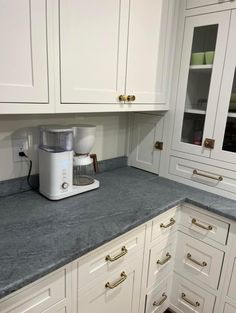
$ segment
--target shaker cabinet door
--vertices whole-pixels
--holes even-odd
[[[172,145],[174,150],[206,157],[210,157],[210,154],[213,144],[212,140],[217,109],[217,105],[222,75],[224,64],[230,18],[230,11],[209,14],[190,17],[186,17],[180,73],[176,107],[176,114],[173,139]]]
[[[1,41],[0,58],[0,113],[7,113],[10,111],[11,103],[48,103],[48,88],[47,65],[47,40],[46,1],[36,0],[0,0],[0,43]]]
[[[174,3],[172,0],[130,0],[130,11],[127,66],[126,95],[135,95],[135,99],[134,103],[139,104],[166,103],[167,81],[167,71],[170,66],[170,49],[169,44],[170,36],[173,32],[171,26]]]
[[[78,0],[60,0],[59,5],[60,49],[60,59],[61,103],[119,103],[119,95],[124,94],[127,43],[129,0],[102,0],[98,1]]]
[[[215,144],[215,148],[213,149],[211,154],[212,158],[227,162],[236,164],[236,43],[235,39],[236,19],[236,9],[232,13],[232,15],[227,50],[222,82],[217,115],[214,134]]]
[[[138,313],[140,295],[141,273],[142,272],[140,260],[143,258],[141,254],[136,255],[134,260],[125,266],[121,266],[119,270],[113,273],[109,273],[93,281],[83,289],[78,291],[78,313],[92,313],[96,312],[109,313]]]
[[[164,117],[160,116],[151,115],[145,114],[135,114],[134,116],[132,132],[131,136],[130,155],[130,165],[141,169],[155,173],[159,173],[160,162],[162,145],[163,132],[164,122]]]

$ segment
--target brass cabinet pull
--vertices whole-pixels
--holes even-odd
[[[119,280],[112,284],[109,282],[108,281],[105,285],[106,288],[113,289],[120,285],[122,283],[127,279],[127,276],[125,272],[123,271],[120,276],[122,277],[119,279]]]
[[[171,218],[170,221],[170,223],[166,224],[168,225],[164,225],[163,223],[160,224],[160,228],[167,228],[175,224],[176,220],[175,222],[175,219]]]
[[[158,307],[160,307],[167,299],[167,297],[166,293],[163,293],[162,295],[162,299],[158,302],[154,301],[153,304],[153,306]]]
[[[186,293],[182,293],[181,296],[182,299],[189,304],[194,307],[199,307],[200,305],[200,303],[198,301],[194,302],[193,301],[188,299],[185,294]]]
[[[128,252],[127,248],[124,246],[121,248],[121,253],[120,253],[117,255],[113,257],[112,257],[109,255],[106,256],[105,259],[107,261],[113,262],[117,260],[127,254]]]
[[[219,181],[223,181],[223,177],[221,176],[216,177],[206,174],[198,172],[198,170],[194,169],[193,171],[193,175],[196,175],[207,178]]]
[[[202,267],[206,267],[207,266],[207,262],[203,261],[204,262],[200,262],[192,258],[192,256],[189,252],[187,255],[187,258],[192,262]]]
[[[155,149],[159,150],[163,150],[163,142],[160,141],[156,141],[154,147]]]
[[[168,262],[171,258],[172,257],[169,253],[168,251],[166,254],[166,258],[165,259],[161,261],[162,260],[157,260],[157,264],[163,265]]]
[[[120,95],[119,97],[119,101],[127,101],[127,96],[125,95]]]
[[[192,220],[192,224],[193,224],[203,229],[208,230],[212,230],[213,228],[211,225],[207,226],[205,226],[197,222],[197,221],[194,217]]]
[[[136,99],[135,95],[128,95],[127,97],[127,101],[130,102],[132,102],[136,100]]]
[[[204,147],[210,149],[214,149],[215,144],[215,140],[210,138],[206,138],[204,141]]]

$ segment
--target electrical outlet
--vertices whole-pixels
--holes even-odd
[[[20,152],[24,152],[27,156],[28,152],[28,139],[26,138],[23,138],[19,139],[14,139],[13,142],[13,158],[14,162],[19,162],[26,161],[24,157],[20,157],[19,154]]]

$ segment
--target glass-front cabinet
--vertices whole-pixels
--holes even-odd
[[[185,27],[179,83],[178,87],[176,116],[172,146],[174,150],[199,155],[206,157],[210,157],[212,149],[215,144],[213,136],[216,116],[218,107],[218,103],[226,50],[230,19],[230,12],[220,12],[211,14],[189,17],[186,18]],[[226,133],[230,133],[230,127],[235,127],[236,125],[229,122]]]
[[[211,157],[215,159],[222,160],[231,163],[236,163],[236,42],[235,38],[236,20],[236,9],[232,13],[227,50],[224,69],[223,76],[216,120],[214,134],[215,146],[211,153]]]

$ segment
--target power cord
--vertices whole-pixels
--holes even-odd
[[[23,151],[21,152],[19,152],[19,156],[22,157],[26,158],[27,160],[28,162],[29,160],[29,169],[27,177],[27,182],[30,187],[34,190],[37,190],[37,188],[36,188],[31,184],[30,180],[32,168],[32,160],[30,159],[29,158]]]

